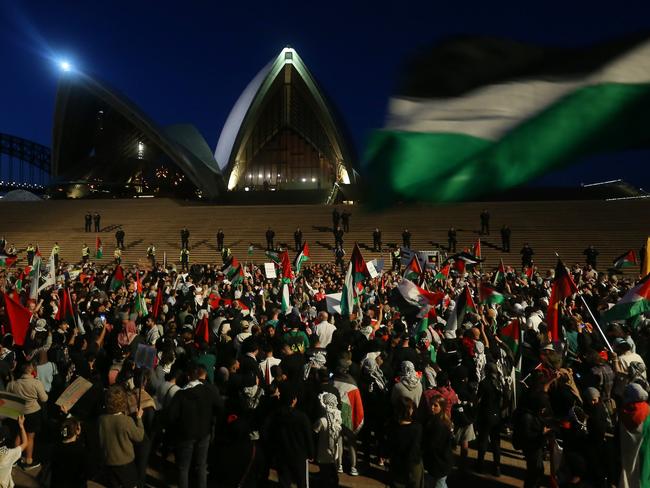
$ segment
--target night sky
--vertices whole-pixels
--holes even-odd
[[[56,62],[65,57],[77,68],[99,78],[131,99],[161,126],[177,123],[194,123],[213,150],[224,122],[237,97],[258,71],[287,45],[296,49],[342,115],[351,134],[357,153],[361,156],[369,130],[382,126],[388,100],[400,69],[409,54],[444,37],[457,34],[493,35],[531,42],[558,45],[580,45],[636,32],[650,32],[650,1],[575,1],[513,2],[373,1],[238,1],[192,0],[182,1],[40,1],[0,0],[0,131],[51,145],[51,130],[57,83],[60,74]],[[544,178],[540,182],[566,185],[622,178],[650,190],[650,151],[638,151],[592,159]]]

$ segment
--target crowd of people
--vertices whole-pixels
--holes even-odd
[[[646,367],[650,346],[650,318],[642,315],[627,322],[603,324],[603,337],[595,321],[636,282],[619,274],[598,273],[592,266],[575,265],[568,271],[585,301],[571,295],[559,305],[561,340],[552,343],[546,316],[554,278],[552,270],[507,268],[504,273],[475,266],[442,273],[426,267],[415,280],[420,289],[444,297],[433,306],[423,308],[405,300],[398,286],[404,279],[399,265],[372,278],[362,275],[355,284],[355,304],[348,315],[333,307],[328,297],[343,290],[347,273],[335,264],[303,265],[296,276],[268,279],[263,268],[251,264],[234,280],[228,272],[234,258],[224,251],[223,263],[164,268],[154,256],[148,269],[110,265],[57,263],[57,283],[32,293],[21,261],[0,271],[2,341],[0,348],[0,389],[25,399],[24,417],[3,420],[0,429],[0,486],[11,486],[11,465],[30,470],[42,463],[40,477],[45,486],[82,488],[90,478],[115,487],[145,486],[147,467],[157,458],[173,463],[169,482],[181,486],[264,487],[273,468],[281,486],[307,487],[310,479],[322,487],[338,486],[339,472],[356,476],[374,466],[383,467],[390,487],[444,487],[453,470],[460,480],[474,471],[501,476],[501,441],[506,439],[525,456],[525,487],[543,486],[548,475],[561,487],[650,486],[650,453],[646,419],[650,413]],[[31,316],[26,336],[18,340],[6,303],[10,299],[26,309]],[[60,407],[55,400],[80,376],[92,385],[71,408]],[[481,302],[480,286],[487,281],[505,298],[499,303]],[[144,349],[154,352],[153,364],[145,365],[136,357]],[[470,445],[478,451],[476,462],[469,461]],[[551,456],[551,472],[545,471],[544,458]],[[486,218],[482,232],[489,233],[489,214]],[[189,233],[180,235],[187,249]],[[473,300],[458,300],[466,292]],[[467,313],[454,309],[460,302]]]

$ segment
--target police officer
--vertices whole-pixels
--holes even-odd
[[[382,250],[382,239],[381,241],[382,236],[381,232],[377,227],[373,232],[373,251],[377,252],[381,252]]]
[[[408,229],[404,229],[402,236],[403,242],[403,246],[407,248],[410,248],[411,244],[411,234],[409,230]]]
[[[583,253],[586,257],[586,262],[587,264],[592,266],[593,270],[597,268],[597,257],[599,253],[595,248],[593,244],[583,251]]]
[[[123,250],[124,248],[124,240],[125,234],[124,230],[120,227],[116,232],[115,236],[116,240],[116,247],[117,247]]]
[[[344,232],[347,233],[349,232],[349,224],[351,215],[352,214],[346,211],[341,212],[341,218]]]
[[[302,232],[300,228],[297,228],[295,232],[294,233],[294,238],[295,250],[299,253],[302,248],[302,240],[303,236]]]
[[[522,267],[525,267],[532,266],[533,262],[532,257],[534,254],[534,252],[527,242],[525,242],[523,247],[520,253],[522,256]]]
[[[82,249],[82,263],[87,263],[90,255],[90,250],[88,246],[84,242]]]
[[[101,217],[99,213],[97,212],[94,213],[93,219],[95,228],[95,232],[100,232],[101,227],[100,225]]]
[[[116,265],[122,264],[121,263],[122,252],[120,248],[116,248],[114,251],[114,260]]]
[[[189,272],[189,257],[190,253],[186,246],[181,249],[180,256],[181,268],[182,269],[180,270]]]
[[[35,249],[34,247],[30,242],[26,248],[28,266],[32,266],[35,254]]]
[[[340,215],[338,209],[335,208],[332,213],[332,219],[333,229],[336,229],[338,226],[340,222]]]
[[[91,213],[89,212],[85,215],[84,219],[85,223],[85,232],[91,232],[91,228],[93,217]]]
[[[60,246],[58,244],[56,241],[51,251],[53,256],[54,261],[55,269],[58,269],[59,261]]]
[[[268,228],[265,235],[266,238],[267,250],[273,250],[274,248],[274,240],[275,232],[270,228],[272,227],[268,227]]]
[[[342,246],[340,247],[336,247],[334,251],[335,257],[335,265],[340,266],[341,270],[342,274],[343,273],[345,272],[345,268],[344,257],[346,253]]]
[[[155,263],[156,249],[152,242],[147,249],[147,256],[151,263],[152,268],[156,267],[155,266]]]
[[[335,229],[334,233],[335,243],[335,248],[343,248],[343,237],[344,233],[343,229],[339,226]]]
[[[222,251],[224,246],[224,237],[225,237],[224,233],[222,229],[219,229],[217,233],[217,247],[218,251]]]
[[[186,228],[188,227],[184,227],[180,232],[181,238],[181,249],[185,249],[189,248],[189,243],[190,231]]]
[[[501,228],[502,248],[503,252],[510,252],[510,240],[511,232],[510,228],[506,225],[502,225],[504,226]]]
[[[457,232],[453,226],[448,230],[448,251],[451,252],[456,252],[457,238]]]
[[[481,212],[480,216],[481,228],[480,235],[484,234],[489,235],[490,233],[489,229],[489,225],[490,215],[486,208]]]

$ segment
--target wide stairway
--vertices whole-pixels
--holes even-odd
[[[24,250],[29,243],[37,244],[46,259],[55,241],[61,246],[61,257],[68,262],[79,262],[84,242],[94,251],[96,236],[102,240],[104,256],[100,263],[111,263],[115,246],[114,234],[120,225],[124,230],[126,249],[123,253],[123,261],[128,264],[146,261],[146,248],[152,243],[156,246],[158,261],[166,254],[168,263],[179,263],[180,229],[185,226],[190,230],[190,262],[221,263],[216,248],[216,232],[221,227],[225,234],[225,243],[240,261],[264,262],[265,232],[269,226],[276,232],[275,245],[289,245],[291,257],[295,256],[293,233],[300,226],[311,251],[312,263],[333,262],[332,205],[215,206],[189,203],[166,199],[135,199],[130,200],[109,200],[18,202],[0,202],[0,234],[21,251],[18,266],[25,264]],[[506,265],[520,266],[520,248],[528,241],[535,251],[535,263],[543,270],[555,266],[557,251],[566,263],[584,262],[583,250],[591,243],[600,251],[599,268],[604,270],[611,265],[613,259],[630,249],[638,250],[650,234],[650,200],[627,200],[626,201],[516,202],[468,203],[441,206],[399,206],[386,212],[374,213],[359,206],[338,206],[352,213],[350,231],[343,239],[348,258],[354,242],[358,242],[366,259],[383,258],[390,264],[389,245],[402,243],[401,233],[406,227],[412,232],[411,247],[416,250],[446,250],[448,228],[453,225],[458,231],[458,250],[471,247],[479,237],[479,215],[484,208],[491,213],[490,235],[481,237],[484,267],[495,267],[501,258]],[[102,232],[84,233],[84,216],[87,211],[100,212]],[[502,253],[499,229],[506,223],[512,230],[511,253]],[[383,253],[372,253],[372,232],[376,226],[383,232]],[[252,257],[247,252],[251,242],[255,248]],[[631,268],[628,273],[638,273],[638,268]]]

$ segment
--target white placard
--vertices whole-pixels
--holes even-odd
[[[368,261],[366,264],[369,274],[371,279],[374,279],[379,274],[375,268],[374,262],[372,261]]]
[[[341,301],[342,293],[340,292],[326,295],[326,299],[327,309],[328,313],[332,313],[341,314]]]
[[[276,272],[275,265],[274,263],[264,263],[264,268],[266,277],[269,279],[276,278],[277,276]]]

